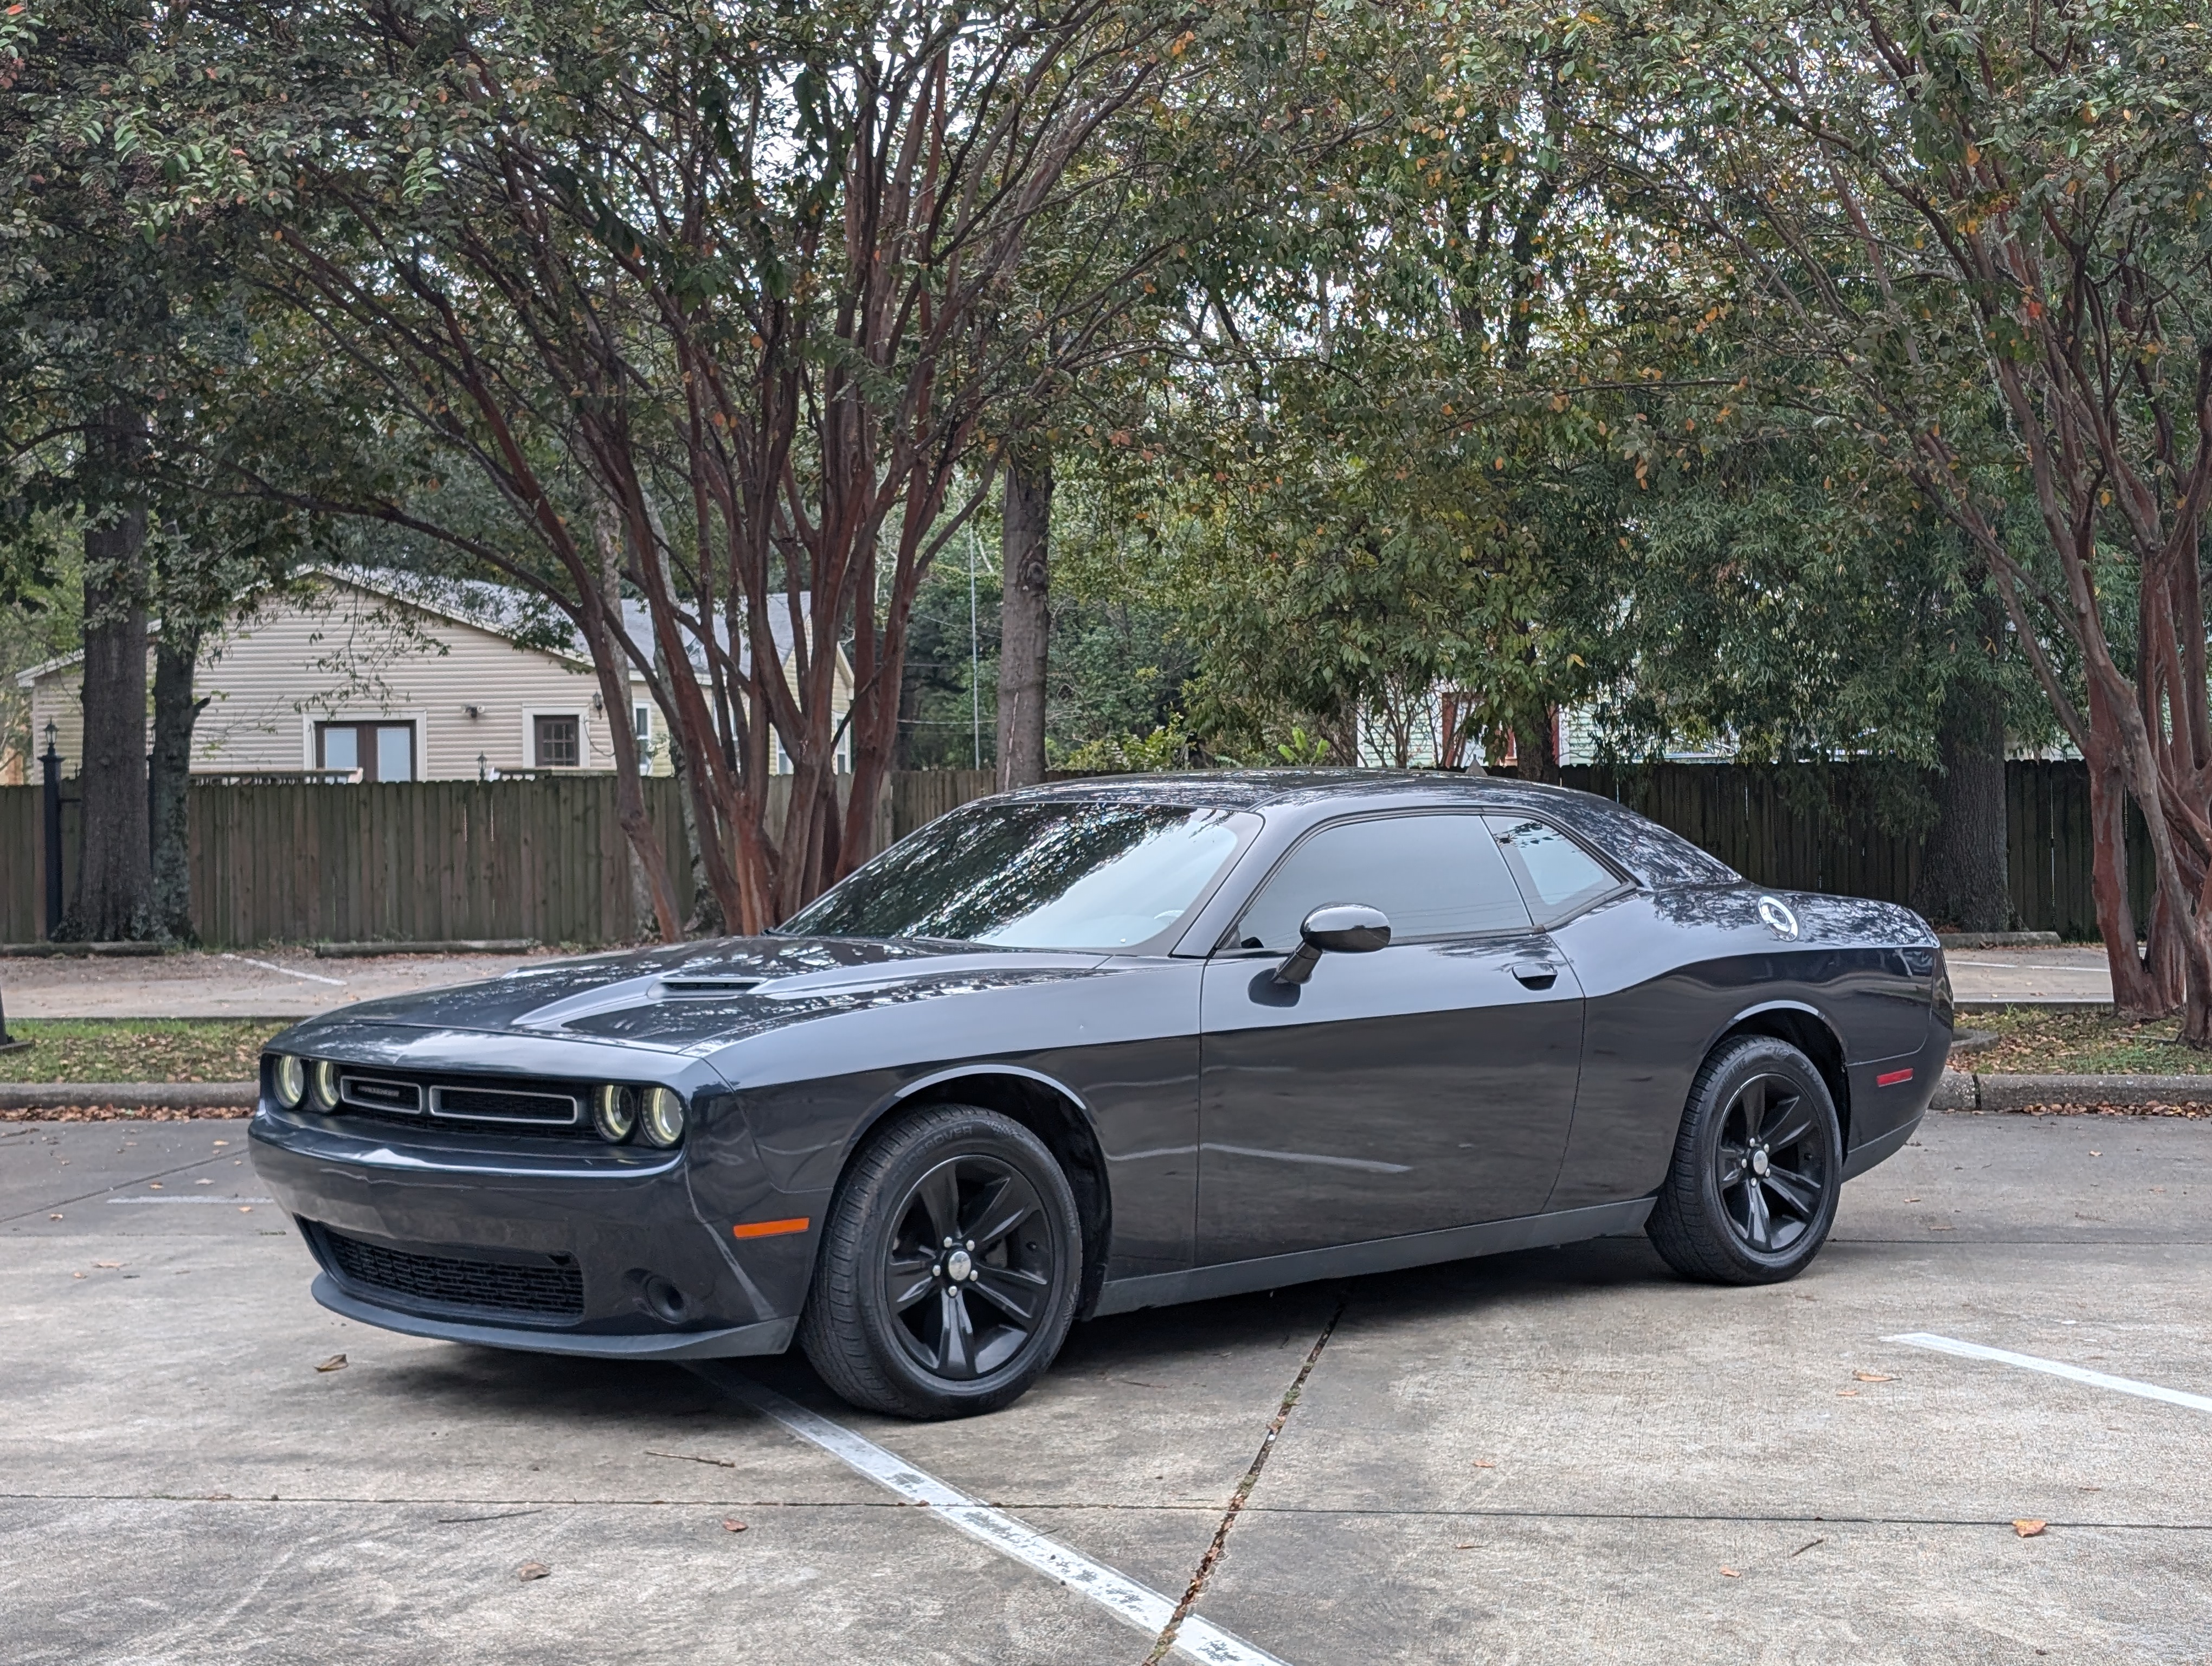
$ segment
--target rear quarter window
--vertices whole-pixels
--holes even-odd
[[[1538,925],[1560,921],[1623,885],[1620,879],[1556,827],[1535,818],[1498,816],[1486,819]]]

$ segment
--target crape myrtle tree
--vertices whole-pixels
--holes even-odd
[[[319,328],[382,457],[383,489],[362,470],[258,471],[246,483],[285,502],[383,518],[550,598],[590,645],[611,712],[634,666],[672,721],[710,885],[726,920],[749,931],[771,924],[866,856],[875,800],[892,757],[908,617],[921,576],[992,487],[991,414],[1049,373],[1079,375],[1158,248],[1123,251],[1008,307],[1023,262],[1071,194],[1115,189],[1116,170],[1075,167],[1114,123],[1152,119],[1226,50],[1247,51],[1264,15],[1076,0],[1052,6],[732,5],[710,12],[541,0],[520,6],[194,7],[190,25],[237,43],[241,73],[200,90],[198,160],[179,170],[177,201],[240,194],[270,204],[255,278]],[[661,932],[676,934],[672,896],[617,721],[623,824],[650,884]],[[490,483],[512,519],[496,536],[444,515],[432,482],[465,467]],[[769,825],[770,763],[780,748],[793,777],[783,824]],[[649,642],[620,628],[624,594],[646,604]],[[854,670],[850,712],[836,710],[836,649]],[[849,740],[854,769],[841,790],[836,754]]]
[[[2205,123],[2212,99],[2212,31],[2199,6],[2079,0],[1948,9],[1859,0],[1822,10],[1732,2],[1618,13],[1649,105],[1631,165],[1644,187],[1737,261],[1742,301],[1789,352],[1820,364],[1826,416],[1849,427],[1955,526],[1988,573],[2058,726],[2087,761],[2092,797],[2094,893],[2120,1010],[2142,1015],[2184,1007],[2184,1039],[2212,1046],[2212,714],[2208,714],[2202,544],[2212,476],[2212,172]],[[2149,922],[2137,922],[2129,904],[2124,832],[2129,800],[2142,806],[2150,836],[2156,899]]]

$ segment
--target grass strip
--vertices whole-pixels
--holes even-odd
[[[1961,1029],[1994,1033],[1995,1041],[1954,1056],[1952,1067],[1987,1074],[2212,1074],[2212,1052],[2198,1051],[2179,1042],[2179,1016],[2136,1024],[2107,1012],[2051,1012],[2028,1005],[1960,1015]]]
[[[0,1081],[16,1083],[72,1082],[219,1082],[250,1079],[258,1074],[258,1058],[266,1041],[294,1020],[265,1019],[9,1019],[9,1034],[33,1045],[0,1055]]]

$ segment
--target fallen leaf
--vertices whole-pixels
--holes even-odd
[[[1853,1373],[1856,1380],[1864,1383],[1881,1383],[1896,1380],[1893,1375],[1884,1373],[1859,1371]]]
[[[2088,1154],[2093,1157],[2101,1157],[2101,1151],[2093,1150]]]
[[[1918,1203],[1923,1200],[1917,1196],[1911,1196],[1903,1200],[1908,1203]]]
[[[88,1275],[82,1272],[76,1272],[72,1274],[72,1278],[81,1280],[85,1278]]]
[[[733,1518],[724,1518],[722,1524],[725,1530],[733,1534],[747,1531],[747,1524]]]
[[[315,1371],[325,1373],[337,1371],[346,1368],[349,1363],[346,1354],[342,1353],[334,1355],[314,1367]]]
[[[2047,1529],[2047,1522],[2039,1518],[2023,1518],[2014,1520],[2013,1524],[2016,1535],[2023,1539],[2044,1535]]]
[[[60,1220],[64,1219],[63,1214],[58,1213],[50,1213],[49,1219],[52,1220]]]
[[[125,1263],[116,1261],[96,1261],[92,1264],[95,1268],[113,1269],[121,1268]]]
[[[1468,1550],[1475,1547],[1474,1541],[1464,1541],[1455,1544],[1455,1548],[1460,1550]]]
[[[1856,1397],[1861,1392],[1854,1388],[1850,1389],[1841,1389],[1837,1391],[1838,1397]]]
[[[238,1212],[242,1213],[252,1213],[252,1206],[240,1206]]]
[[[157,1182],[149,1183],[150,1189],[163,1189],[162,1183]],[[2093,1155],[2097,1154],[2093,1152]]]
[[[229,1142],[226,1140],[217,1140],[213,1142],[214,1146],[217,1148],[227,1146]]]
[[[1723,1567],[1720,1571],[1722,1577],[1732,1578],[1738,1578],[1741,1577],[1739,1572],[1731,1568]]]
[[[551,1570],[548,1565],[534,1560],[522,1563],[517,1570],[517,1576],[520,1580],[526,1582],[549,1577]]]
[[[1825,1535],[1820,1535],[1809,1541],[1790,1554],[1790,1558],[1795,1558],[1816,1547],[1827,1541]]]
[[[195,1185],[211,1186],[212,1183],[211,1179],[201,1178],[194,1182]]]
[[[1497,1467],[1495,1461],[1483,1460],[1478,1460],[1474,1462],[1473,1467],[1480,1468],[1492,1468]]]

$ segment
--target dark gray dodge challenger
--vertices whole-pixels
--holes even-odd
[[[1829,1232],[1842,1183],[1899,1150],[1921,1120],[1953,1034],[1951,993],[1940,946],[1917,915],[1883,903],[1761,891],[1689,843],[1603,798],[1496,779],[1344,772],[1257,772],[1060,783],[968,805],[901,841],[771,934],[529,965],[488,982],[354,1006],[284,1031],[264,1059],[252,1159],[321,1263],[314,1295],[341,1315],[417,1335],[570,1354],[668,1359],[779,1353],[796,1339],[829,1385],[857,1405],[911,1416],[961,1415],[1007,1405],[1048,1367],[1075,1318],[1644,1229],[1684,1275],[1733,1285],[1787,1280],[1806,1267]]]

